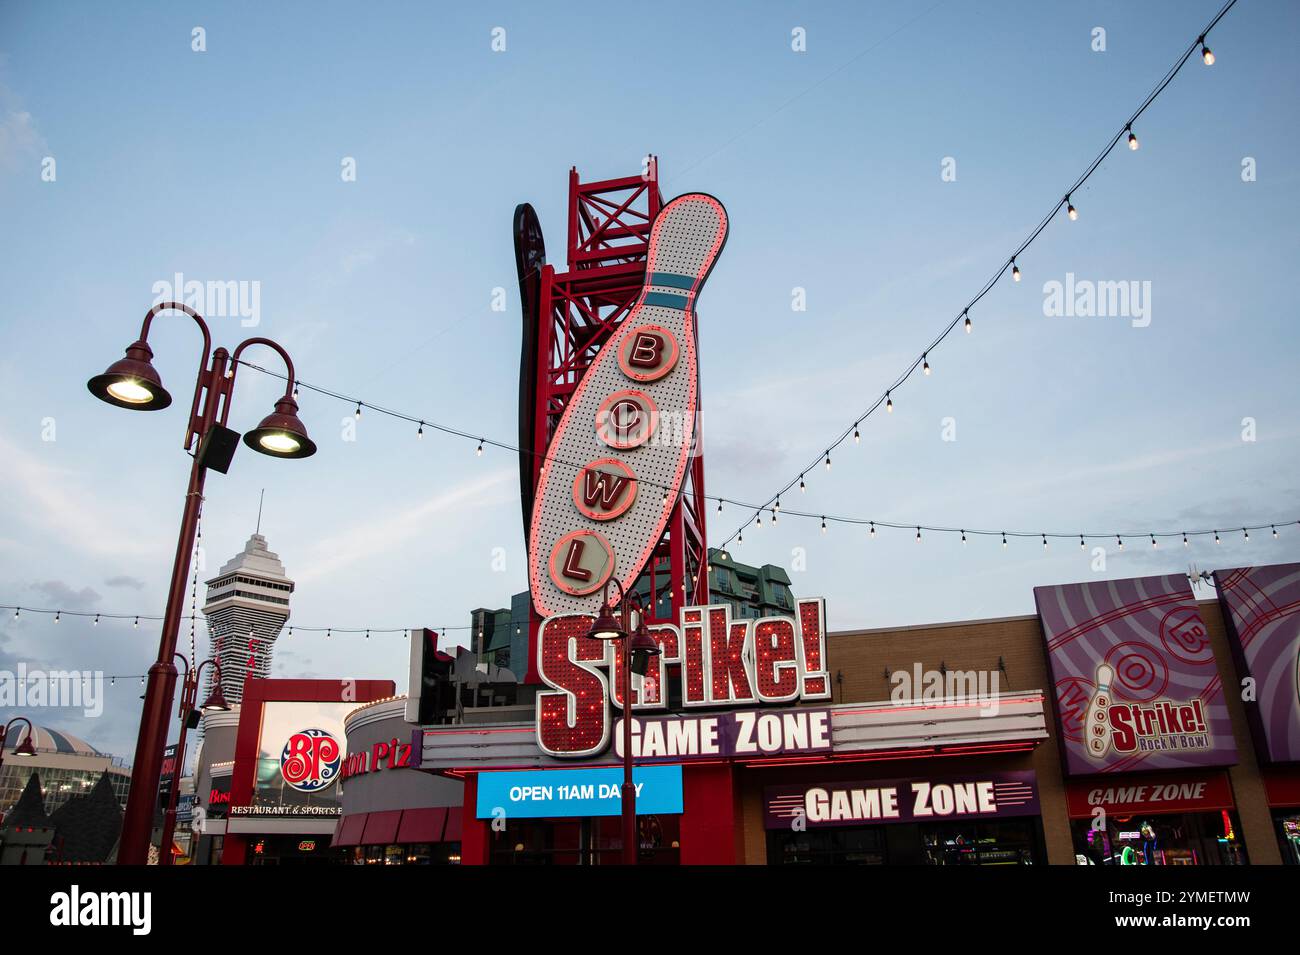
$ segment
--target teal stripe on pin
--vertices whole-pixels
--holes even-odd
[[[695,277],[686,275],[663,272],[652,272],[649,284],[684,289],[688,290],[693,288],[696,282]]]
[[[644,297],[644,304],[652,306],[661,306],[683,311],[687,310],[689,300],[687,296],[658,292],[647,292]]]

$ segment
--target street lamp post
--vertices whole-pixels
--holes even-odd
[[[14,723],[25,723],[27,727],[27,734],[22,741],[15,746],[14,753],[15,757],[34,757],[36,753],[32,742],[34,731],[32,723],[26,717],[16,716],[9,720],[0,730],[0,767],[3,767],[4,746]]]
[[[203,335],[203,349],[183,446],[193,457],[156,661],[150,668],[118,853],[120,864],[147,864],[154,808],[167,732],[167,719],[174,697],[176,671],[173,661],[206,473],[210,467],[224,473],[233,454],[235,433],[226,427],[239,356],[246,347],[261,343],[278,352],[287,366],[287,391],[257,428],[243,435],[245,445],[271,456],[297,458],[310,456],[316,449],[298,416],[292,392],[296,378],[291,358],[281,346],[266,338],[249,338],[230,353],[224,347],[212,351],[210,329],[199,314],[183,303],[168,302],[153,306],[145,316],[139,339],[126,349],[126,356],[87,383],[90,392],[105,402],[131,410],[162,410],[173,401],[153,366],[147,338],[153,318],[162,311],[181,311],[193,318]]]
[[[659,654],[659,646],[646,632],[644,607],[638,594],[630,595],[636,604],[637,619],[635,628],[631,626],[629,598],[620,581],[611,577],[604,587],[599,615],[587,634],[592,639],[623,642],[622,667],[623,704],[622,711],[624,780],[621,791],[622,853],[624,865],[637,865],[639,861],[639,843],[636,820],[636,795],[633,777],[632,729],[632,697],[631,674],[645,675],[651,657]],[[619,617],[613,616],[608,599],[610,583],[616,584],[619,594]]]
[[[27,724],[27,735],[14,747],[14,756],[23,758],[32,757],[36,755],[32,741],[34,733],[33,724],[26,718],[18,715],[9,720],[0,730],[0,767],[3,767],[4,746],[13,725],[19,722]],[[3,820],[3,813],[0,813],[0,824]]]
[[[179,788],[185,758],[187,734],[188,729],[196,727],[200,718],[199,710],[195,709],[201,673],[205,666],[213,666],[215,673],[214,688],[201,708],[202,712],[225,711],[230,708],[225,699],[221,685],[221,672],[219,663],[212,659],[205,660],[192,670],[186,657],[178,652],[174,656],[182,661],[186,675],[182,687],[182,698],[179,712],[180,724],[176,759],[174,763],[167,807],[164,814],[159,856],[159,865],[172,865],[173,861],[171,847],[175,829]]]

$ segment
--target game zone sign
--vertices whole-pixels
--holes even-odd
[[[799,599],[794,616],[733,621],[728,605],[683,608],[680,627],[670,623],[647,624],[647,630],[662,652],[652,660],[639,689],[631,689],[632,711],[666,710],[668,705],[667,679],[679,679],[683,708],[733,708],[831,698],[831,680],[826,668],[824,599]],[[594,619],[586,614],[549,617],[541,625],[538,642],[538,668],[542,681],[553,689],[538,693],[536,700],[536,731],[539,748],[550,756],[582,759],[602,753],[610,744],[613,706],[623,711],[628,693],[623,683],[623,641],[601,641],[586,636]]]

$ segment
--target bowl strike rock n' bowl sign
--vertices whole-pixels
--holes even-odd
[[[531,594],[540,616],[596,613],[606,584],[613,577],[629,589],[644,567],[670,519],[692,451],[698,402],[695,302],[725,242],[729,225],[723,205],[711,196],[693,192],[666,203],[652,223],[643,290],[616,333],[605,344],[574,392],[552,438],[534,501],[529,538]]]

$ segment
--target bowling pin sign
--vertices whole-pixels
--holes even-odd
[[[542,616],[596,613],[605,585],[612,576],[631,589],[660,540],[679,495],[695,442],[698,377],[696,347],[696,302],[728,235],[726,210],[715,197],[693,192],[668,202],[653,221],[641,294],[614,334],[605,342],[572,394],[550,442],[548,466],[540,477],[531,518],[530,547],[530,588],[535,609]]]
[[[1085,729],[1087,750],[1090,756],[1099,759],[1103,758],[1111,747],[1111,731],[1108,714],[1112,702],[1111,687],[1114,677],[1114,669],[1109,665],[1101,662],[1096,669],[1096,689],[1090,701],[1085,717]]]

